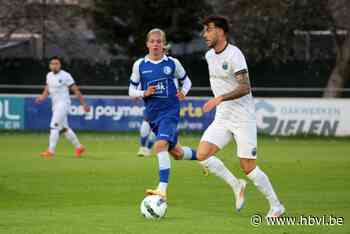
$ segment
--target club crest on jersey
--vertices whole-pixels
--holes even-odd
[[[253,148],[251,153],[252,155],[252,156],[256,157],[257,151],[257,149],[255,148]]]
[[[171,67],[167,66],[164,66],[163,71],[166,75],[170,75],[172,71]]]
[[[62,82],[62,80],[60,78],[59,81],[60,85]]]
[[[228,69],[228,62],[225,61],[222,66],[223,69],[226,70]]]

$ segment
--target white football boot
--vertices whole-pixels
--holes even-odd
[[[278,205],[270,208],[270,209],[266,216],[266,218],[276,218],[282,216],[285,212],[285,207],[281,204]]]
[[[245,199],[245,190],[247,182],[243,179],[238,179],[239,183],[239,187],[238,189],[234,191],[235,199],[235,201],[236,211],[240,212],[239,211],[244,207]]]
[[[146,156],[150,156],[151,154],[151,150],[146,147],[140,147],[138,152],[137,155],[141,157]]]

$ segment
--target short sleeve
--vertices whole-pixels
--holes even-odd
[[[180,63],[178,59],[172,58],[175,64],[175,72],[174,74],[176,79],[181,80],[179,81],[183,81],[187,76],[187,74],[181,63]]]
[[[139,68],[141,61],[141,59],[137,60],[133,65],[132,69],[132,73],[130,77],[130,83],[137,87],[139,86],[140,82],[140,75]]]
[[[65,83],[68,87],[73,85],[75,83],[73,78],[72,78],[71,74],[67,73],[65,81]]]
[[[244,56],[242,52],[237,47],[234,51],[233,58],[233,62],[235,76],[236,75],[240,73],[243,73],[248,72],[248,69],[246,61]]]

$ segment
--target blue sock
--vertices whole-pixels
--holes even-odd
[[[154,145],[154,141],[148,140],[147,142],[147,146],[145,146],[149,149],[152,149],[153,145]]]
[[[159,181],[164,183],[168,183],[169,179],[170,171],[170,169],[162,169],[164,170],[159,170]]]
[[[150,132],[149,136],[148,134],[147,147],[148,149],[152,149],[153,146],[155,142],[156,138],[155,134],[152,132]]]
[[[147,137],[142,137],[141,135],[140,140],[140,145],[143,147],[145,147],[147,142],[148,137],[146,136]]]
[[[197,154],[196,150],[192,149],[191,148],[192,152],[191,160],[197,160],[197,155],[195,154]]]
[[[196,150],[193,149],[189,147],[185,146],[183,147],[182,148],[184,153],[183,156],[183,160],[197,160],[196,154]]]

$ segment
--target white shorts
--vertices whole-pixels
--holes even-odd
[[[58,129],[61,130],[65,128],[69,128],[68,123],[68,116],[69,108],[70,106],[66,104],[58,104],[53,107],[53,112],[50,124],[50,128],[54,129]]]
[[[257,157],[257,128],[255,122],[241,123],[234,123],[226,121],[214,120],[204,133],[200,141],[204,141],[217,145],[220,149],[224,148],[233,138],[235,140],[237,147],[237,155],[239,158],[256,159]]]

